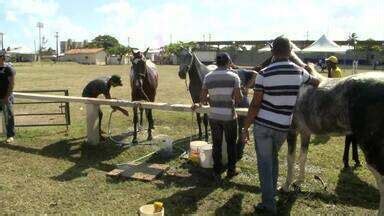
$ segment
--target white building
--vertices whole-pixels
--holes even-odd
[[[85,48],[83,49],[72,49],[67,51],[62,59],[62,61],[71,61],[83,64],[89,64],[104,65],[106,64],[107,54],[104,49],[105,48]]]

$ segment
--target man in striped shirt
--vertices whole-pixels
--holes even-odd
[[[239,76],[230,70],[231,59],[228,53],[219,53],[216,58],[216,62],[218,67],[216,70],[209,73],[205,76],[203,83],[201,97],[201,102],[204,103],[209,102],[211,109],[208,115],[211,129],[213,146],[214,174],[214,179],[220,182],[221,178],[220,174],[222,169],[221,155],[222,149],[223,132],[225,135],[225,139],[227,144],[228,164],[227,177],[231,178],[239,173],[236,170],[237,155],[236,150],[237,128],[237,116],[235,110],[235,105],[239,103],[242,97],[240,89],[240,80]]]
[[[309,84],[317,87],[320,81],[311,75],[303,68],[290,61],[291,49],[290,41],[284,37],[279,37],[274,40],[272,49],[273,61],[270,65],[263,69],[257,77],[255,83],[254,94],[242,132],[243,137],[248,137],[248,129],[253,122],[254,124],[254,133],[255,145],[261,190],[262,194],[262,202],[256,206],[257,210],[267,211],[274,214],[277,213],[275,197],[276,192],[278,175],[278,152],[281,146],[284,142],[291,125],[293,113],[300,88],[302,84]]]

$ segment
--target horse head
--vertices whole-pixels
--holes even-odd
[[[181,79],[186,79],[186,74],[188,73],[192,66],[193,62],[193,55],[191,51],[191,50],[184,48],[180,51],[178,61],[179,59],[179,70],[178,74]]]
[[[131,59],[132,64],[131,69],[133,77],[134,85],[134,86],[139,87],[141,87],[143,83],[143,79],[146,77],[147,69],[146,64],[146,60],[145,56],[148,49],[144,53],[144,55],[139,51],[136,52],[132,51],[133,52],[133,56]]]

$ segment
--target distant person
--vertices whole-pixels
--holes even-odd
[[[326,63],[328,71],[328,77],[331,78],[341,78],[342,76],[342,72],[340,68],[338,66],[339,61],[338,60],[336,56],[331,56],[326,59]]]
[[[356,74],[357,72],[358,64],[358,60],[353,60],[353,69],[352,74]]]
[[[237,175],[239,171],[236,167],[237,157],[236,149],[237,131],[237,115],[235,111],[235,107],[241,100],[242,96],[240,86],[240,79],[238,75],[230,70],[231,59],[228,53],[219,53],[216,58],[217,69],[207,74],[204,79],[202,89],[199,106],[208,102],[211,108],[211,110],[208,116],[212,135],[213,149],[212,155],[214,160],[213,169],[214,170],[213,177],[216,182],[221,182],[222,162],[222,149],[223,133],[225,134],[225,138],[227,145],[228,162],[227,177],[231,178]]]
[[[291,52],[292,48],[289,39],[283,37],[279,37],[274,40],[272,48],[273,59],[273,63],[261,70],[256,79],[254,90],[254,95],[242,131],[243,142],[246,142],[249,137],[248,128],[254,123],[253,130],[257,160],[257,164],[261,191],[262,197],[262,201],[255,207],[256,211],[271,214],[276,214],[277,210],[275,196],[277,189],[278,171],[279,167],[278,160],[278,153],[280,148],[285,141],[292,122],[293,114],[300,86],[304,84],[308,84],[317,87],[320,81],[311,75],[303,68],[290,61]]]
[[[13,91],[15,83],[15,78],[16,72],[14,68],[10,64],[6,63],[6,58],[7,56],[4,50],[0,51],[0,111],[2,111],[4,116],[6,127],[6,134],[7,136],[6,143],[13,143],[15,134],[13,106]]]
[[[105,99],[111,99],[110,91],[111,87],[123,86],[122,85],[121,77],[117,75],[111,75],[113,76],[105,77],[101,77],[94,80],[88,83],[84,89],[83,88],[82,97],[85,97],[96,98],[100,95],[104,95]],[[101,138],[102,136],[101,124],[102,120],[103,114],[100,108],[101,107],[98,107],[99,117],[99,134]],[[128,111],[116,106],[111,106],[112,109],[121,111],[124,114],[128,116]]]

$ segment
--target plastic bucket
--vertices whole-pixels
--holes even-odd
[[[192,162],[196,163],[200,163],[200,151],[201,147],[209,145],[207,142],[203,141],[194,141],[190,142],[190,153],[189,157]]]
[[[164,216],[164,208],[159,212],[155,212],[155,208],[153,204],[149,204],[147,205],[141,206],[139,210],[139,215],[142,216]]]
[[[172,157],[173,153],[173,141],[170,137],[166,136],[161,136],[159,142],[160,140],[160,148],[161,148],[160,152],[161,156],[167,158]]]
[[[212,168],[213,166],[212,149],[212,145],[208,145],[210,144],[200,147],[199,156],[200,166],[203,168]]]

